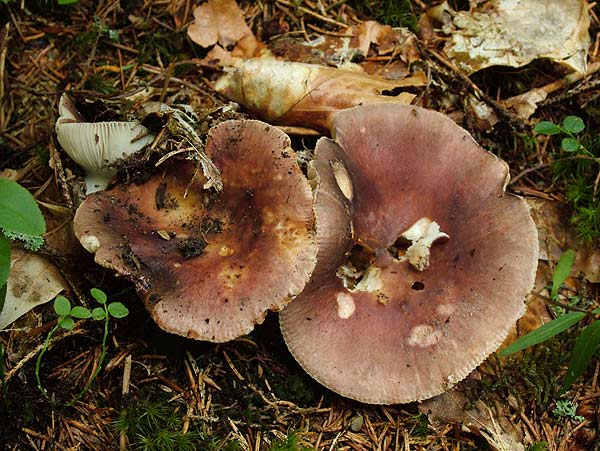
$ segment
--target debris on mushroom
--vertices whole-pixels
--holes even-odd
[[[350,199],[337,187],[337,197],[327,196],[328,204],[317,201],[317,234],[333,234],[341,216],[351,220],[340,241],[329,240],[326,249],[319,249],[319,262],[308,285],[280,314],[281,331],[292,354],[312,377],[338,394],[364,402],[379,404],[411,402],[428,398],[440,393],[465,377],[501,344],[514,322],[523,314],[525,296],[533,285],[538,253],[537,232],[523,199],[504,192],[508,171],[506,164],[477,145],[468,133],[442,114],[412,106],[385,104],[357,107],[337,113],[333,120],[332,139],[319,140],[316,151],[322,179],[328,177],[335,183],[334,166],[342,164],[352,189]],[[402,258],[409,242],[419,259]]]
[[[143,111],[145,115],[155,114],[166,119],[166,126],[171,133],[175,136],[185,140],[189,145],[193,151],[193,157],[199,161],[206,179],[204,186],[205,189],[212,188],[217,191],[223,190],[222,183],[219,171],[211,160],[206,154],[204,150],[204,144],[194,127],[198,123],[198,118],[192,107],[185,105],[170,106],[159,102],[146,102],[142,107]],[[159,164],[170,156],[168,155],[159,160]]]
[[[357,105],[387,102],[391,103],[410,104],[416,96],[405,90],[397,91],[410,86],[423,86],[426,82],[426,75],[420,74],[396,80],[390,80],[366,74],[359,70],[349,70],[302,63],[281,61],[270,58],[260,58],[243,61],[234,69],[220,78],[215,84],[215,89],[226,97],[245,106],[262,119],[274,124],[306,127],[326,133],[329,131],[333,114],[337,111]]]
[[[145,127],[138,122],[134,121],[87,122],[68,95],[62,94],[59,104],[59,117],[55,125],[58,141],[70,158],[85,170],[86,192],[91,193],[105,189],[112,177],[117,173],[113,165],[119,159],[132,154],[142,149],[154,141],[154,135]]]
[[[428,268],[429,264],[430,249],[433,243],[439,239],[444,238],[450,238],[447,234],[440,231],[440,225],[428,218],[421,218],[416,222],[407,230],[400,235],[403,238],[412,242],[406,253],[409,263],[419,271],[423,271]]]
[[[112,269],[133,282],[151,315],[159,326],[166,331],[201,340],[224,342],[250,332],[256,324],[262,322],[268,310],[279,310],[302,291],[315,266],[317,249],[311,187],[297,164],[288,136],[266,123],[249,120],[223,122],[209,131],[205,151],[222,174],[223,191],[204,190],[206,179],[193,161],[171,158],[160,166],[162,171],[140,185],[123,185],[89,196],[76,212],[74,223],[75,234],[87,249],[95,252],[95,262]]]

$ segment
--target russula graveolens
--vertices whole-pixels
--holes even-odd
[[[317,143],[315,169],[331,194],[316,197],[317,236],[320,243],[319,262],[306,289],[280,313],[281,329],[290,351],[307,372],[323,385],[346,397],[373,404],[405,403],[428,398],[441,393],[462,379],[500,345],[512,325],[523,314],[525,297],[533,285],[538,255],[537,232],[523,199],[504,192],[508,176],[508,165],[478,146],[468,133],[443,114],[412,106],[384,104],[358,107],[340,112],[333,118],[332,139],[323,138]],[[341,228],[347,232],[334,235]]]
[[[113,269],[133,282],[151,315],[158,325],[166,331],[201,340],[224,342],[250,332],[256,324],[262,322],[268,310],[279,310],[303,289],[315,266],[317,249],[315,237],[311,187],[298,166],[287,135],[262,121],[225,121],[209,131],[205,150],[221,173],[223,191],[203,190],[204,177],[194,161],[168,161],[161,172],[140,185],[124,185],[89,196],[77,211],[74,221],[75,232],[84,247],[95,254],[96,263]]]
[[[85,171],[86,193],[91,193],[105,189],[109,181],[118,172],[112,165],[119,159],[135,153],[153,142],[154,136],[149,130],[138,122],[130,121],[86,122],[86,120],[77,109],[74,103],[67,94],[62,94],[59,103],[59,117],[56,122],[55,129],[59,143],[72,160],[82,167]]]

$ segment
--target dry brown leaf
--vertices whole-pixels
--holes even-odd
[[[364,21],[357,29],[353,29],[353,36],[350,46],[358,48],[363,56],[367,56],[372,43],[377,45],[377,55],[397,54],[403,62],[409,64],[421,58],[417,46],[417,39],[415,35],[407,29],[403,28],[393,28],[388,25],[383,25],[375,21]]]
[[[556,80],[541,87],[533,89],[522,94],[508,98],[502,101],[505,106],[523,120],[529,119],[536,111],[539,103],[545,100],[550,94],[582,80],[586,76],[596,73],[600,68],[600,62],[596,61],[588,65],[586,74],[575,72],[570,73],[561,79]]]
[[[445,24],[444,31],[451,35],[445,47],[446,54],[465,73],[470,74],[484,68],[496,65],[519,67],[527,64],[537,58],[548,58],[568,66],[580,72],[586,72],[587,53],[590,42],[588,31],[590,20],[588,11],[589,5],[585,0],[498,0],[479,2],[473,1],[470,11],[453,11],[446,2],[432,10]]]
[[[423,86],[427,80],[425,74],[421,73],[399,80],[387,80],[360,72],[308,64],[279,61],[272,59],[255,59],[241,62],[237,68],[220,78],[215,85],[215,89],[226,97],[243,105],[262,119],[275,124],[308,127],[325,133],[329,133],[331,118],[335,112],[361,104],[380,103],[393,103],[410,104],[415,97],[413,93],[403,92],[393,96],[399,88],[411,86]]]
[[[245,36],[252,35],[252,32],[245,22],[242,10],[238,6],[234,0],[208,0],[207,2],[194,8],[193,12],[195,21],[188,27],[188,35],[193,41],[201,46],[206,48],[218,43],[223,47],[227,47],[233,45]]]
[[[40,256],[13,248],[11,254],[11,270],[7,283],[7,289],[5,303],[0,315],[0,330],[4,329],[33,308],[51,300],[59,293],[68,287],[57,267]]]
[[[593,283],[600,283],[600,250],[594,246],[585,246],[572,235],[572,230],[569,226],[568,220],[570,212],[567,206],[556,201],[550,201],[542,199],[527,199],[531,214],[537,226],[540,243],[540,260],[548,260],[554,266],[564,251],[568,249],[576,250],[575,260],[570,274],[576,275],[582,273],[587,280]]]
[[[524,443],[529,441],[525,436],[524,431],[520,424],[516,424],[512,421],[508,405],[497,401],[488,406],[481,399],[473,403],[472,397],[463,392],[465,383],[444,393],[424,402],[419,406],[419,410],[428,415],[429,420],[435,428],[450,423],[461,424],[468,430],[483,437],[495,451],[525,451]]]
[[[390,25],[382,25],[375,21],[364,21],[354,33],[357,44],[356,46],[364,56],[367,56],[371,43],[373,43],[379,46],[380,51],[385,49],[388,50],[399,40],[399,32],[396,32]]]

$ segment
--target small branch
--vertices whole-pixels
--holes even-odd
[[[546,296],[532,290],[530,294],[549,303],[550,304],[564,309],[569,311],[573,311],[587,314],[588,316],[592,313],[587,310],[576,307],[557,301],[553,300]]]

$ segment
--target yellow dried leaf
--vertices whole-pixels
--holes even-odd
[[[337,111],[359,105],[374,103],[393,103],[410,104],[416,95],[408,92],[397,93],[399,88],[411,86],[423,86],[426,81],[426,75],[421,73],[399,80],[389,80],[365,74],[361,71],[354,71],[308,64],[280,61],[268,58],[243,61],[234,70],[220,78],[215,85],[215,89],[226,97],[243,105],[264,120],[275,124],[306,127],[328,133],[332,117]]]

